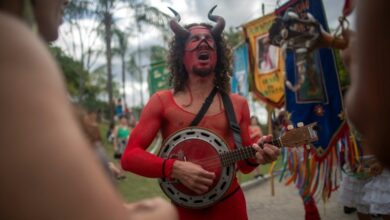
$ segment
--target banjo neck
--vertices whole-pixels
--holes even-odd
[[[298,127],[296,129],[291,125],[289,125],[286,132],[280,137],[269,142],[265,142],[276,146],[279,148],[284,147],[297,147],[309,144],[309,143],[317,141],[318,137],[316,132],[317,128],[317,123],[315,122],[304,126],[303,127],[303,123],[298,123]],[[251,147],[243,147],[241,148],[225,152],[219,154],[220,158],[221,158],[222,166],[228,166],[233,164],[236,162],[247,159],[255,157],[256,150]]]
[[[249,146],[250,147],[244,147],[219,154],[220,158],[221,158],[222,166],[229,166],[239,161],[244,160],[255,157],[256,151],[255,149]],[[274,145],[281,149],[282,145],[280,138],[276,139],[274,139],[269,142],[265,142]]]

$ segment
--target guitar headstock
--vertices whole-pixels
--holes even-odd
[[[288,130],[280,139],[282,146],[287,147],[296,147],[300,146],[314,142],[318,140],[318,136],[316,130],[317,123],[315,122],[304,126],[303,124],[299,123],[297,128],[292,128],[292,126],[288,128]]]

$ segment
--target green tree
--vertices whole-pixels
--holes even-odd
[[[115,28],[114,31],[114,33],[116,37],[117,46],[118,47],[114,48],[114,53],[118,54],[120,56],[121,64],[122,87],[123,93],[123,98],[124,106],[127,106],[126,99],[127,101],[126,94],[126,55],[128,48],[128,34],[125,32],[117,28]]]
[[[350,84],[350,80],[349,75],[341,59],[340,52],[339,50],[334,50],[336,66],[338,70],[339,78],[340,82],[340,86],[341,88],[345,88],[349,86]]]
[[[166,61],[167,58],[168,50],[164,47],[156,45],[154,45],[150,47],[150,62],[151,64],[156,63],[163,62],[161,61]]]
[[[132,79],[130,82],[131,88],[133,92],[132,99],[132,103],[135,103],[135,99],[136,97],[135,93],[136,89],[136,83],[140,83],[141,81],[141,73],[140,75],[141,70],[136,61],[136,55],[137,54],[133,53],[131,55],[130,53],[129,59],[127,62],[127,70]],[[143,92],[141,91],[140,91],[141,93]]]
[[[90,33],[99,33],[94,36],[102,36],[104,41],[107,73],[107,90],[110,109],[111,120],[113,120],[114,107],[113,104],[113,79],[112,66],[113,50],[112,43],[114,32],[115,23],[117,22],[117,17],[115,17],[115,12],[124,8],[132,9],[136,11],[135,15],[134,20],[137,24],[140,33],[141,23],[152,25],[162,30],[168,30],[168,22],[169,16],[161,12],[157,9],[149,6],[141,2],[132,0],[84,0],[80,1],[71,1],[66,13],[66,20],[71,24],[74,29],[78,30],[79,40],[82,44],[78,47],[71,43],[67,47],[75,53],[79,50],[82,50],[80,58],[82,65],[90,67],[91,59],[92,55],[100,55],[100,51],[95,51],[91,49],[96,44],[86,45],[85,40],[86,38],[90,42],[88,36],[80,36],[87,32],[82,30],[82,25],[78,22],[81,20],[85,20],[94,21],[95,26]],[[79,90],[81,95],[85,89],[83,88],[82,77],[80,76]],[[122,62],[122,82],[124,74],[123,73],[126,69],[124,64],[127,62]],[[75,39],[73,33],[68,39]],[[139,71],[141,82],[142,85],[142,78],[141,71]]]
[[[242,43],[245,39],[242,31],[240,30],[238,30],[232,27],[231,27],[227,30],[229,31],[225,31],[224,34],[226,40],[229,46],[232,48],[236,47],[238,44]]]
[[[106,89],[107,79],[105,70],[105,66],[100,67],[96,69],[93,73],[89,73],[83,66],[80,61],[76,61],[71,57],[65,54],[61,48],[53,46],[50,46],[49,49],[56,59],[64,75],[65,80],[68,93],[70,97],[73,102],[77,103],[87,109],[100,109],[104,111],[104,112],[108,112],[108,106],[107,102],[103,101],[106,93]],[[83,77],[84,90],[82,95],[80,93],[79,86],[80,81],[79,78]],[[114,89],[114,94],[119,94],[118,85],[114,83],[113,87]],[[82,99],[78,99],[81,95]]]
[[[88,77],[88,73],[83,67],[83,66],[80,61],[77,61],[70,57],[66,55],[65,54],[61,48],[52,46],[48,48],[50,49],[50,50],[57,60],[64,74],[65,79],[68,92],[74,101],[75,100],[80,96],[80,91],[78,88],[81,86],[79,85],[81,81],[78,79],[82,78],[83,83]]]

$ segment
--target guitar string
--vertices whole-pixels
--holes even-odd
[[[231,151],[229,151],[225,152],[220,155],[213,156],[197,160],[193,160],[191,161],[198,162],[208,162],[210,160],[214,160],[220,158],[224,153],[229,154],[229,153],[238,152],[238,154],[240,154],[239,151],[241,150],[243,154],[244,153],[246,152],[243,151],[247,150],[247,147],[245,147],[241,149],[236,149]],[[280,148],[282,146],[278,146],[281,144],[278,144],[278,140],[276,139],[274,139],[270,142],[265,142],[267,143],[276,145]],[[252,152],[248,152],[246,153],[251,153]]]
[[[239,152],[234,150],[232,151],[228,151],[218,155],[208,157],[197,160],[193,160],[190,162],[208,162],[208,161],[217,159],[222,157],[223,156],[228,155],[226,154],[232,153]],[[244,153],[243,150],[242,152]],[[246,150],[245,148],[244,150]],[[250,153],[249,151],[248,153]]]
[[[227,165],[229,165],[241,160],[244,160],[240,158],[240,154],[244,154],[243,156],[246,157],[246,153],[245,154],[242,150],[243,153],[238,153],[238,155],[233,155],[226,158],[221,158],[222,155],[217,155],[213,156],[198,160],[189,160],[187,161],[192,162],[202,166],[205,168],[215,168],[220,167],[223,162],[227,163]],[[257,153],[255,152],[246,152],[248,153]],[[221,159],[222,160],[217,160],[217,159]],[[251,158],[249,157],[247,157],[247,158]],[[229,151],[232,152],[234,151]]]

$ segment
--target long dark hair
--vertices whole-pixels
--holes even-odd
[[[170,82],[173,87],[175,93],[184,90],[186,83],[188,79],[188,74],[185,69],[183,61],[185,45],[186,39],[179,36],[175,36],[170,43],[169,46],[168,64],[170,71]],[[225,40],[222,36],[214,36],[217,52],[217,61],[215,69],[215,75],[214,84],[222,91],[228,93],[230,90],[230,78],[232,69],[231,68],[231,51],[227,44]],[[205,23],[198,24],[194,23],[195,24],[186,25],[185,28],[188,29],[194,26],[203,26],[211,30],[212,26]]]

